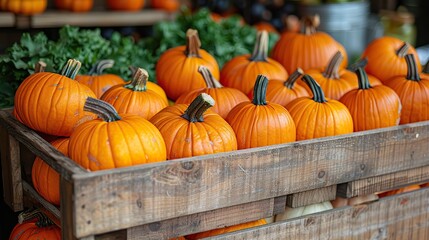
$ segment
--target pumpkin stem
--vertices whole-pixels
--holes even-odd
[[[344,58],[340,51],[337,51],[335,55],[333,56],[323,74],[324,77],[326,78],[335,79],[339,79],[340,77],[339,72],[339,68]]]
[[[45,72],[45,71],[47,64],[44,62],[40,60],[41,61],[38,61],[35,65],[35,69],[34,73]]]
[[[304,72],[301,68],[297,68],[288,78],[284,83],[284,86],[290,89],[292,89],[294,86],[296,82],[299,78],[303,76]]]
[[[61,74],[62,75],[67,77],[74,80],[77,74],[80,69],[81,65],[80,61],[73,59],[69,59],[62,69]]]
[[[421,81],[417,66],[415,58],[413,54],[407,54],[406,53],[405,58],[407,65],[407,74],[406,78],[409,80],[416,81]]]
[[[91,75],[101,75],[105,69],[110,68],[112,68],[114,64],[114,60],[110,59],[104,59],[106,60],[101,60],[97,62],[97,63],[93,65],[88,74]]]
[[[223,87],[221,83],[215,79],[211,72],[208,68],[204,66],[200,66],[198,70],[201,73],[208,88],[221,88]]]
[[[146,91],[147,89],[148,73],[145,69],[139,68],[137,68],[133,75],[133,80],[128,84],[124,85],[124,87],[130,89],[134,91]]]
[[[21,212],[18,216],[18,223],[21,224],[30,220],[37,218],[37,222],[35,223],[37,227],[42,228],[40,227],[45,227],[53,225],[53,223],[40,209],[30,208],[25,211]]]
[[[302,77],[302,78],[307,85],[308,85],[311,90],[311,91],[313,94],[313,100],[316,102],[322,103],[327,102],[326,97],[325,99],[324,93],[321,87],[320,86],[310,75],[307,74]]]
[[[187,56],[188,57],[200,57],[199,50],[201,46],[201,42],[198,35],[198,31],[194,29],[188,29],[186,33],[187,40],[186,44],[186,48],[185,53]]]
[[[266,76],[262,75],[258,75],[256,79],[253,91],[253,95],[254,97],[252,102],[256,105],[265,105],[267,104],[266,99],[266,94],[268,83],[268,79]]]
[[[206,112],[209,108],[214,106],[215,102],[213,98],[209,95],[205,93],[202,93],[196,97],[188,107],[182,116],[185,119],[191,122],[202,122],[204,121],[203,116],[204,112]]]
[[[397,56],[401,57],[405,57],[405,56],[407,53],[410,47],[410,45],[406,42],[404,42],[402,46],[397,50],[397,53],[396,51]]]
[[[315,33],[317,32],[317,28],[320,24],[320,18],[318,14],[317,14],[313,16],[307,16],[303,18],[301,26],[301,33],[306,35],[310,35]]]
[[[367,73],[366,72],[363,68],[360,67],[356,69],[355,73],[356,73],[358,77],[358,81],[359,89],[364,89],[362,90],[368,89],[372,87],[369,82]]]
[[[250,58],[248,59],[251,61],[256,61],[265,62],[267,61],[268,53],[268,33],[265,31],[258,31],[256,40],[253,52]]]
[[[84,107],[84,111],[88,111],[98,115],[103,121],[107,122],[111,122],[121,120],[121,118],[114,107],[110,104],[104,101],[90,97],[89,96],[86,100]]]
[[[357,72],[355,71],[359,68],[365,68],[368,63],[368,60],[365,56],[365,58],[357,60],[355,63],[351,64],[348,68],[350,71]]]

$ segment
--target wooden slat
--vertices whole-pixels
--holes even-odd
[[[15,18],[13,13],[5,12],[0,12],[0,27],[14,27],[15,23]]]
[[[389,197],[367,205],[361,205],[336,209],[286,221],[271,224],[263,226],[222,235],[205,239],[218,240],[240,240],[244,239],[249,240],[263,240],[286,239],[302,240],[321,239],[339,240],[342,239],[359,240],[364,239],[387,239],[391,240],[414,239],[427,239],[429,235],[429,187],[421,190],[400,195]]]
[[[36,133],[32,130],[15,120],[15,119],[9,112],[4,110],[0,110],[0,123],[9,133],[11,135],[26,146],[28,149],[36,155],[42,157],[46,163],[58,172],[62,176],[67,180],[71,181],[73,173],[84,173],[88,172],[69,158],[65,156],[55,148]]]
[[[423,167],[407,170],[384,175],[358,180],[347,183],[341,184],[338,187],[338,196],[348,198],[365,195],[373,193],[395,189],[409,185],[414,184],[418,184],[424,182],[429,182],[429,166]]]
[[[60,200],[61,219],[62,239],[65,240],[73,240],[78,239],[75,234],[76,221],[76,217],[73,206],[73,201],[75,196],[74,193],[74,188],[73,184],[62,177],[60,177],[60,191],[61,189]],[[88,235],[87,237],[92,237],[92,235]],[[78,238],[80,239],[84,237],[83,236]],[[116,216],[119,218],[121,215]]]
[[[23,210],[24,206],[21,174],[20,151],[19,142],[12,136],[8,135],[6,129],[0,126],[1,156],[2,171],[3,189],[3,195],[5,203],[15,212]]]
[[[74,175],[76,197],[75,204],[77,221],[76,232],[78,237],[102,233],[207,211],[275,197],[361,179],[429,165],[429,150],[428,146],[429,136],[429,121],[334,137],[324,138],[287,144],[196,157],[180,160]],[[83,210],[80,206],[87,206]]]
[[[300,207],[317,203],[333,200],[336,198],[337,185],[334,185],[330,186],[321,188],[292,194],[288,195],[286,204],[288,205],[286,206],[293,208]]]

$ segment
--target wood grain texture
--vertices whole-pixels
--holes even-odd
[[[291,194],[287,196],[287,200],[286,205],[289,207],[293,208],[300,207],[323,202],[333,200],[336,198],[337,185],[333,185],[331,186],[325,187],[317,189],[301,192]]]
[[[218,240],[261,240],[290,239],[299,240],[326,239],[335,240],[346,239],[355,240],[368,239],[372,240],[383,239],[395,240],[412,239],[421,240],[428,239],[429,233],[429,187],[421,190],[390,197],[378,201],[367,205],[359,205],[352,207],[341,208],[302,217],[246,230],[239,231],[205,239]]]
[[[310,140],[287,144],[196,157],[159,163],[74,175],[76,199],[75,206],[77,220],[76,233],[78,237],[118,230],[212,210],[319,188],[429,165],[429,121],[333,137]]]
[[[65,156],[50,144],[41,137],[37,133],[25,126],[19,122],[11,115],[9,111],[5,110],[0,110],[0,125],[7,130],[7,132],[28,148],[31,152],[40,157],[50,166],[54,169],[62,176],[67,180],[71,181],[71,176],[75,173],[84,173],[88,172],[69,158]]]
[[[378,192],[401,188],[402,187],[413,184],[417,184],[425,182],[429,182],[429,165],[424,167],[416,168],[384,175],[369,178],[353,181],[348,183],[340,184],[338,187],[338,196],[348,198],[365,195]]]
[[[76,218],[73,201],[74,199],[74,188],[73,183],[67,181],[64,177],[60,177],[60,190],[61,192],[60,197],[61,223],[61,227],[62,231],[61,232],[63,240],[73,240],[85,238],[90,238],[94,235],[82,236],[77,238],[75,233],[76,225]],[[119,214],[118,217],[119,219]]]
[[[21,169],[20,156],[20,150],[19,143],[14,137],[9,135],[5,128],[0,126],[0,144],[2,171],[3,191],[3,195],[5,203],[15,212],[24,210],[23,192],[22,187]]]

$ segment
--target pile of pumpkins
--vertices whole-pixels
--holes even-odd
[[[60,73],[43,72],[43,62],[37,66],[35,73],[25,79],[16,91],[13,115],[21,122],[46,137],[54,147],[84,168],[94,171],[183,158],[291,142],[392,126],[420,121],[429,120],[429,76],[426,68],[422,68],[413,46],[393,37],[381,37],[371,42],[363,53],[362,58],[351,70],[347,69],[348,59],[343,46],[326,33],[315,31],[319,21],[317,17],[307,17],[302,20],[301,31],[284,31],[268,57],[268,34],[264,31],[258,32],[253,53],[234,57],[220,69],[215,58],[203,49],[196,30],[190,29],[186,32],[187,40],[185,45],[169,49],[162,54],[156,66],[157,84],[150,81],[146,70],[132,66],[133,76],[127,81],[115,75],[102,73],[114,63],[109,60],[100,60],[86,75],[79,75],[80,62],[71,58],[65,65]],[[48,201],[56,205],[60,204],[59,175],[38,157],[33,164],[32,178],[35,189]]]

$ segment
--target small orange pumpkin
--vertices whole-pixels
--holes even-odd
[[[323,90],[310,75],[304,75],[302,79],[307,83],[312,92],[313,97],[304,97],[298,98],[289,103],[286,107],[289,111],[296,125],[297,140],[302,140],[344,134],[353,132],[353,120],[349,111],[345,105],[336,100],[325,98]]]
[[[100,118],[85,122],[77,127],[70,137],[69,147],[68,151],[71,158],[83,167],[92,171],[130,166],[141,164],[164,161],[166,160],[166,149],[164,141],[161,134],[157,128],[147,120],[138,115],[118,114],[113,106],[101,100],[93,98],[88,98],[84,106],[86,111],[90,111],[100,116]]]
[[[413,185],[406,186],[398,189],[382,192],[378,194],[380,198],[381,197],[385,197],[394,195],[404,193],[413,191],[421,189],[421,186],[417,184],[413,184]]]
[[[111,10],[120,11],[137,11],[141,10],[144,6],[145,2],[144,0],[107,0],[107,8]]]
[[[102,60],[96,63],[92,68],[87,75],[77,75],[76,78],[77,81],[88,86],[95,93],[97,98],[100,98],[105,91],[114,86],[124,83],[124,80],[119,76],[115,74],[103,74],[104,70],[113,66],[115,60],[106,59],[108,60]]]
[[[237,141],[233,130],[221,116],[209,109],[215,104],[213,98],[209,95],[205,93],[200,93],[191,104],[176,104],[163,109],[153,117],[150,120],[160,131],[165,141],[167,148],[167,158],[168,160],[201,155],[237,150]]]
[[[174,12],[178,10],[180,6],[180,4],[179,0],[151,0],[151,7],[155,9],[159,9],[168,11],[169,12]]]
[[[63,10],[65,10],[75,12],[86,12],[90,11],[93,7],[93,0],[55,0],[55,4],[56,8]]]
[[[2,5],[4,10],[17,14],[29,15],[33,15],[41,13],[45,11],[47,6],[47,0],[6,0]]]
[[[191,91],[191,92],[184,94],[176,100],[176,104],[184,103],[187,104],[191,103],[198,95],[202,93],[206,93],[213,97],[213,98],[217,104],[213,106],[212,110],[217,113],[223,118],[225,118],[233,107],[242,102],[249,101],[249,98],[243,93],[237,89],[233,88],[223,87],[214,77],[211,73],[209,69],[203,66],[200,66],[199,71],[202,75],[208,87]]]
[[[350,91],[341,97],[340,102],[347,106],[352,116],[354,124],[354,131],[361,131],[398,125],[400,120],[401,112],[401,100],[394,90],[384,85],[380,85],[372,87],[369,82],[366,72],[361,67],[356,72],[358,78],[359,88]]]
[[[32,239],[36,240],[40,239],[53,240],[61,240],[61,229],[52,223],[52,221],[48,218],[38,209],[30,209],[20,213],[18,217],[18,222],[13,229],[9,237],[9,240],[23,240]]]
[[[208,68],[217,80],[219,77],[219,67],[214,57],[204,50],[200,48],[201,43],[196,30],[188,29],[186,34],[187,38],[186,46],[181,46],[172,48],[164,52],[160,57],[156,65],[156,70],[157,82],[165,91],[169,99],[174,100],[174,101],[183,94],[193,90],[206,87],[206,84],[203,77],[198,72],[198,68],[202,65]]]
[[[211,237],[240,230],[254,227],[261,226],[267,224],[264,218],[259,220],[253,221],[245,223],[235,225],[216,229],[203,232],[189,235],[186,236],[186,239],[190,240],[194,240]]]
[[[260,73],[271,79],[285,79],[288,77],[288,73],[280,63],[268,57],[268,35],[267,31],[257,32],[257,38],[254,49],[253,54],[247,54],[235,57],[226,63],[223,67],[220,74],[221,76],[220,81],[222,85],[238,89],[247,95],[253,90],[255,79]]]
[[[238,149],[243,149],[278,144],[291,142],[295,141],[296,135],[296,131],[294,122],[288,111],[282,106],[278,104],[266,101],[266,91],[268,83],[268,79],[264,75],[259,75],[256,79],[254,87],[254,96],[252,102],[249,101],[241,103],[234,107],[227,116],[226,119],[233,129],[237,137]]]

